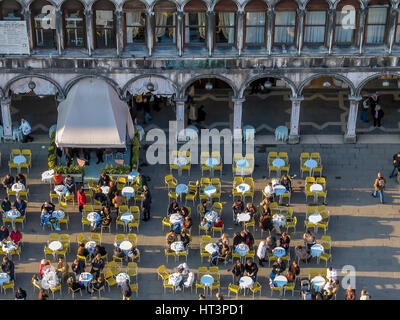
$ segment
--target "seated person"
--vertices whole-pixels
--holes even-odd
[[[267,196],[267,198],[265,198],[269,201],[267,202],[273,202],[273,200],[275,192],[273,189],[272,184],[272,182],[269,182],[264,190],[264,192]]]
[[[182,230],[180,234],[180,241],[182,241],[185,248],[186,249],[191,240],[190,241],[190,237],[186,234],[186,232]]]
[[[179,205],[175,199],[174,198],[170,204],[169,203],[168,210],[168,215],[170,215],[178,212],[179,210]]]
[[[82,241],[79,245],[77,252],[77,255],[82,256],[86,258],[89,254],[89,252],[87,248],[85,248],[85,245]]]
[[[71,266],[72,271],[76,274],[74,275],[78,275],[84,272],[85,272],[85,261],[81,259],[75,259]]]
[[[22,233],[18,230],[16,225],[14,225],[12,230],[9,236],[12,241],[19,246],[22,238]]]
[[[259,227],[266,232],[271,232],[274,228],[274,227],[271,214],[265,213],[260,216],[259,223]]]
[[[181,206],[180,213],[183,218],[184,218],[188,216],[189,215],[189,211],[187,207],[183,206],[182,208]]]
[[[103,277],[104,276],[100,276],[98,277],[97,278],[97,279],[92,281],[91,285],[93,289],[100,290],[103,286],[104,288],[105,282],[105,281]]]
[[[98,185],[103,186],[109,186],[110,184],[111,179],[110,179],[109,175],[107,175],[104,171],[100,173],[102,174],[101,175],[98,182]]]
[[[299,245],[295,247],[295,252],[296,254],[302,262],[307,262],[311,259],[311,255],[310,255],[305,247]]]
[[[3,200],[1,205],[3,212],[6,212],[12,209],[12,207],[11,203],[8,198],[9,197],[5,197],[4,200]]]
[[[169,251],[171,247],[171,244],[179,240],[178,239],[178,238],[176,233],[172,230],[167,234],[166,239],[167,244]]]
[[[14,181],[15,181],[13,176],[12,176],[8,173],[3,179],[2,183],[5,189],[11,189],[11,188],[14,183]]]
[[[257,280],[258,267],[256,263],[251,259],[248,259],[244,267],[245,272],[244,273],[245,276],[250,276],[255,283]]]
[[[33,285],[34,284],[35,284],[41,288],[41,283],[37,274],[34,274],[31,281]]]
[[[238,284],[241,277],[243,277],[244,273],[244,266],[241,262],[239,258],[236,262],[236,263],[231,270],[233,275],[233,280],[234,284]]]
[[[64,181],[64,184],[67,189],[65,196],[69,196],[73,194],[74,194],[75,190],[75,183],[74,178],[69,175],[68,174]]]
[[[276,274],[280,274],[284,272],[286,268],[286,264],[281,258],[277,258],[279,259],[274,263],[272,267],[272,271]]]
[[[337,279],[337,270],[335,269],[331,266],[327,269],[327,273],[326,278],[329,280],[336,281]]]
[[[92,261],[91,265],[91,269],[90,273],[93,274],[94,278],[96,278],[100,276],[100,274],[104,268],[105,267],[105,263],[103,259],[102,260],[101,255],[99,252]]]
[[[235,217],[235,221],[236,221],[236,216],[241,213],[244,212],[244,205],[242,200],[240,199],[236,199],[232,206],[233,213]],[[237,223],[237,222],[234,223],[238,224]]]
[[[235,233],[233,239],[233,248],[235,248],[238,244],[246,242],[245,241],[244,236],[243,238],[241,234],[242,233]]]
[[[111,224],[112,220],[112,218],[110,213],[107,209],[107,213],[106,211],[103,218],[102,216],[101,222],[101,225],[104,226],[109,226]]]
[[[223,221],[221,217],[217,217],[217,218],[214,223],[214,227],[217,228],[222,228],[223,226]]]
[[[18,173],[16,177],[16,182],[19,183],[23,184],[26,188],[26,180],[25,176],[21,173]]]
[[[123,196],[122,197],[118,191],[115,193],[115,197],[112,199],[112,203],[114,207],[116,210],[117,214],[119,214],[119,207],[125,203],[125,200]]]
[[[137,177],[136,182],[137,183],[139,187],[138,189],[139,191],[143,191],[144,190],[144,186],[147,186],[147,181],[146,177],[139,173]]]
[[[53,203],[46,201],[45,201],[41,208],[41,211],[45,210],[49,213],[52,213],[55,209],[55,205]]]
[[[62,174],[56,173],[54,173],[53,179],[54,185],[63,185],[63,178]]]
[[[120,258],[124,258],[125,256],[125,254],[120,247],[115,247],[114,251],[113,256]]]
[[[188,230],[192,227],[193,221],[192,223],[192,218],[190,217],[186,217],[185,216],[184,221],[181,226],[182,226],[183,229]]]
[[[248,202],[245,209],[245,213],[249,213],[251,217],[252,219],[257,212],[257,208],[253,205],[255,204],[249,203]]]
[[[49,260],[42,259],[39,266],[39,274],[42,279],[44,274],[44,269],[51,266],[50,262],[49,261]]]
[[[25,215],[27,206],[25,201],[19,198],[18,197],[14,203],[14,208],[20,212],[21,216],[23,216]]]
[[[115,183],[112,181],[110,181],[110,187],[108,195],[107,194],[108,200],[109,202],[112,207],[115,206],[112,203],[112,201],[115,197],[118,190],[116,183]],[[140,194],[137,191],[136,195]]]
[[[67,283],[68,287],[72,289],[74,291],[78,290],[79,289],[83,289],[86,287],[78,281],[76,281],[72,276],[67,279]]]
[[[208,202],[207,200],[203,200],[200,206],[200,210],[201,216],[203,216],[209,211],[208,208]]]
[[[304,234],[303,236],[304,244],[307,248],[308,251],[310,251],[312,246],[315,244],[316,244],[316,238],[314,234],[309,230],[307,230]]]
[[[102,203],[102,204],[106,202],[107,200],[107,195],[103,193],[101,188],[99,187],[98,187],[95,192],[94,197],[94,199]]]
[[[292,192],[292,186],[291,181],[287,175],[286,173],[282,178],[280,182],[280,184],[284,186],[289,192]]]
[[[229,235],[226,233],[224,233],[218,241],[217,244],[220,248],[221,247],[225,244],[229,246]]]
[[[220,246],[220,249],[218,253],[220,258],[228,259],[227,258],[229,257],[230,253],[230,249],[229,245],[228,245],[224,243],[224,245],[223,243],[221,248]]]
[[[273,250],[276,246],[277,248],[276,241],[277,241],[275,236],[273,234],[272,236],[268,236],[266,240],[266,244],[268,248],[268,250],[271,254]]]
[[[43,209],[41,213],[41,221],[40,226],[42,227],[47,224],[49,224],[53,229],[58,231],[61,230],[59,226],[56,218],[52,216],[52,214],[44,209]]]
[[[132,259],[136,259],[139,256],[140,252],[134,244],[128,252],[127,251],[127,256]]]
[[[200,226],[206,228],[208,231],[211,227],[211,223],[205,218],[204,217],[200,223]]]
[[[93,258],[98,255],[99,253],[101,257],[105,256],[107,253],[105,247],[98,245],[97,244],[93,253],[92,258]]]
[[[4,240],[8,240],[7,239],[9,236],[9,232],[8,228],[4,225],[3,224],[0,228],[0,242]]]
[[[287,232],[283,232],[280,239],[279,240],[280,242],[280,246],[286,250],[286,253],[288,253],[290,241],[290,236],[285,233]]]
[[[65,261],[64,257],[59,257],[59,261],[57,267],[57,275],[60,279],[64,279],[68,276],[69,270],[69,266],[67,262]]]
[[[241,235],[244,239],[245,240],[244,242],[248,245],[250,250],[252,250],[254,245],[254,238],[252,234],[247,230],[243,230],[241,233]]]
[[[262,207],[269,206],[269,205],[272,201],[274,199],[271,199],[271,202],[269,198],[265,198],[260,202],[260,206]]]
[[[292,271],[288,270],[287,275],[286,273],[286,277],[288,281],[288,283],[293,283],[295,279],[295,276]]]

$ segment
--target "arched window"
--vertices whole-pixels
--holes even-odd
[[[174,3],[167,1],[160,1],[155,5],[154,9],[155,13],[154,17],[155,21],[154,25],[155,27],[154,31],[155,37],[155,45],[167,45],[176,44],[176,6]]]
[[[4,0],[0,2],[0,20],[5,21],[16,21],[23,20],[23,17],[21,13],[21,6],[17,1],[13,0]]]
[[[51,13],[54,8],[52,4],[44,0],[36,0],[30,6],[32,14],[31,15],[33,22],[34,46],[40,48],[56,48],[56,32],[55,19],[51,19]]]
[[[356,0],[345,0],[338,2],[335,20],[334,39],[335,45],[347,46],[355,44],[356,38],[357,23],[358,19],[359,2]]]
[[[324,45],[325,43],[326,28],[327,16],[328,3],[324,0],[311,0],[307,5],[306,9],[306,13],[304,23],[304,45]]]
[[[264,45],[266,37],[266,26],[267,16],[266,14],[268,9],[266,3],[260,0],[252,0],[246,5],[245,10],[246,14],[245,25],[245,45]]]
[[[215,6],[216,15],[215,16],[215,28],[216,26],[215,44],[218,46],[234,46],[236,39],[236,19],[237,5],[231,0],[220,0]]]
[[[145,5],[141,2],[137,0],[132,0],[126,2],[123,7],[124,17],[124,26],[125,24],[124,33],[124,37],[125,45],[141,44],[144,45],[146,41],[146,20]]]
[[[85,47],[86,41],[86,32],[84,12],[84,8],[81,2],[77,0],[69,0],[63,3],[62,8],[64,31],[64,42],[66,48]]]
[[[296,40],[296,12],[297,6],[296,2],[289,0],[284,0],[277,3],[275,7],[274,40],[274,45],[294,45]]]
[[[185,5],[184,10],[184,22],[185,26],[184,31],[184,43],[187,45],[205,45],[207,36],[206,19],[206,12],[207,8],[206,4],[202,1],[196,0],[191,0]]]
[[[98,0],[93,6],[94,13],[93,16],[95,28],[94,32],[95,34],[95,44],[96,48],[116,48],[115,33],[115,24],[114,9],[114,5],[111,1],[103,0]]]
[[[365,44],[375,45],[384,44],[386,39],[386,28],[388,21],[389,8],[389,4],[382,4],[382,1],[376,0],[372,0],[368,5],[368,11],[366,19]]]

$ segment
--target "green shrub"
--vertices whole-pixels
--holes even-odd
[[[78,165],[71,165],[70,167],[64,166],[57,166],[53,169],[56,173],[65,174],[82,174],[84,173],[84,169]]]
[[[102,171],[103,171],[107,174],[115,174],[122,175],[129,174],[130,170],[129,166],[127,165],[121,165],[115,166],[111,165],[107,165]]]

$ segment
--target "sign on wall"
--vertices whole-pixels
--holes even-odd
[[[29,43],[26,24],[26,21],[0,21],[0,54],[29,54]]]

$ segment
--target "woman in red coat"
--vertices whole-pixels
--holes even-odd
[[[77,200],[79,208],[79,212],[82,213],[82,211],[85,204],[86,206],[86,200],[87,202],[86,196],[82,187],[77,191]]]

